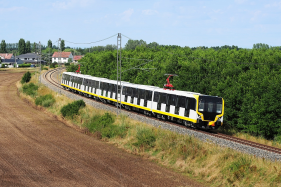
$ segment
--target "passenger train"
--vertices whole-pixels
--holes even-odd
[[[193,92],[169,90],[153,86],[134,84],[122,81],[118,92],[118,97],[121,102],[121,106],[126,109],[136,111],[165,120],[175,121],[189,127],[207,129],[216,129],[223,125],[224,105],[224,101],[221,97],[205,95]],[[61,83],[64,89],[79,93],[79,94],[99,100],[105,103],[117,104],[117,81],[104,78],[89,76],[91,75],[84,75],[71,72],[63,72]]]

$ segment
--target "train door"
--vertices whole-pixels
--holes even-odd
[[[172,114],[175,114],[175,107],[177,103],[177,96],[173,94],[167,94],[167,102],[165,111]]]
[[[133,103],[134,105],[138,105],[138,99],[139,101],[138,96],[138,88],[133,88]]]
[[[122,102],[125,102],[127,98],[127,93],[126,93],[127,91],[127,87],[126,86],[122,86],[122,90],[121,99]]]
[[[160,93],[160,101],[158,107],[159,105],[158,110],[159,110],[163,112],[166,112],[166,108],[167,98],[167,93]]]
[[[145,90],[145,97],[144,106],[150,108],[151,110],[152,98],[152,91],[150,90]]]
[[[159,92],[155,92],[154,90],[153,96],[152,109],[153,110],[159,110],[157,108],[159,101],[160,97],[160,93]]]

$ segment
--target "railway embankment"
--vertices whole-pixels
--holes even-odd
[[[171,168],[179,172],[205,182],[213,186],[276,186],[281,184],[281,163],[278,161],[279,155],[244,145],[219,138],[215,138],[211,136],[167,123],[124,111],[122,115],[114,116],[116,108],[97,102],[93,102],[90,100],[61,89],[49,83],[43,76],[41,82],[53,91],[51,91],[42,85],[39,87],[41,94],[47,92],[53,94],[56,99],[56,103],[47,110],[61,117],[59,109],[73,100],[83,99],[86,103],[86,107],[81,110],[76,117],[64,119],[75,124],[86,133],[93,134],[102,140],[115,145],[133,154],[137,154],[154,161],[166,167]],[[112,124],[118,127],[120,133],[112,132],[107,132],[111,129],[103,129],[109,126],[105,123],[103,128],[99,126],[98,121],[102,123],[102,119],[108,119],[107,115],[111,116]],[[274,160],[268,155],[276,155]]]

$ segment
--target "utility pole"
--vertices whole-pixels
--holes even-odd
[[[121,72],[122,74],[121,65],[121,49],[122,51],[121,44],[121,33],[118,33],[117,40],[117,82],[116,95],[117,93],[116,97],[117,101],[116,107],[117,105],[117,116],[121,111]]]
[[[61,38],[59,38],[58,43],[58,57],[59,55],[58,62],[58,67],[59,69],[59,64],[61,60],[61,48],[60,44],[61,42]],[[58,80],[57,78],[58,82],[59,84],[59,78],[60,74],[58,71]]]
[[[40,70],[39,77],[39,81],[41,84],[41,44],[39,40],[39,52],[38,56],[39,54],[40,67],[39,66]]]

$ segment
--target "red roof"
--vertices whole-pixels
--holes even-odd
[[[69,57],[71,54],[71,52],[54,52],[53,56],[51,57],[56,58],[69,58]]]
[[[76,55],[78,56],[74,56],[74,60],[78,60],[77,61],[81,59],[83,56],[81,55]]]
[[[14,54],[4,53],[0,53],[0,56],[3,58],[7,59],[11,59],[11,58],[13,55]]]

